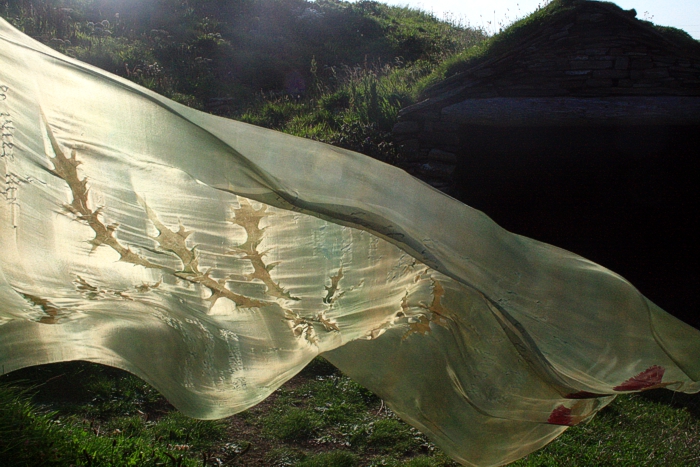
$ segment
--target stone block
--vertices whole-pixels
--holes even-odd
[[[638,70],[649,69],[654,67],[654,64],[652,60],[647,58],[648,59],[638,59],[636,58],[631,60],[630,64],[630,68],[634,70]]]
[[[651,57],[654,62],[658,65],[667,66],[671,66],[676,64],[677,60],[676,58],[672,56],[659,55],[655,55]]]
[[[441,122],[436,122],[432,123],[434,131],[445,132],[459,132],[459,124],[451,122],[447,122],[439,121]]]
[[[412,118],[423,121],[439,121],[440,117],[439,111],[424,111],[418,112],[413,113]]]
[[[633,81],[630,79],[622,79],[618,80],[618,87],[625,88],[632,88],[633,86]]]
[[[408,155],[409,153],[414,154],[419,152],[420,148],[420,141],[417,139],[407,140],[402,142],[399,146],[401,152]]]
[[[549,71],[553,71],[557,70],[556,62],[552,61],[542,62],[532,63],[528,65],[528,69],[533,71],[540,72]]]
[[[422,132],[419,136],[420,141],[426,143],[430,144],[443,145],[459,145],[459,136],[453,132]]]
[[[669,72],[667,68],[654,68],[652,69],[648,69],[643,71],[643,77],[646,78],[665,78],[669,77]]]
[[[645,88],[660,87],[662,83],[656,80],[646,79],[641,79],[636,81],[635,81],[633,85],[634,88]]]
[[[695,74],[689,73],[673,72],[672,75],[675,79],[682,80],[680,81],[686,82],[689,80],[694,80],[698,79],[698,75],[693,75]]]
[[[592,78],[602,78],[606,79],[608,78],[612,79],[629,78],[629,70],[621,70],[613,69],[611,70],[594,70],[592,73]]]
[[[599,48],[590,48],[585,50],[585,54],[588,55],[605,55],[609,52],[607,47],[601,47]]]
[[[586,81],[586,86],[595,88],[612,87],[613,85],[613,80],[611,79],[590,79]]]
[[[454,153],[437,149],[432,149],[428,154],[428,159],[432,161],[443,162],[451,164],[456,164],[458,159]]]
[[[554,40],[566,37],[570,34],[569,33],[567,29],[566,31],[562,31],[558,33],[550,35],[548,38],[550,40]]]
[[[395,135],[404,135],[412,133],[416,133],[421,130],[421,126],[419,122],[413,121],[403,121],[395,124],[391,132]]]
[[[697,70],[689,67],[677,66],[672,66],[674,67],[669,67],[669,70],[673,72],[679,72],[689,74],[689,75],[694,74],[700,74],[700,70]]]
[[[615,69],[620,70],[627,70],[629,67],[630,61],[628,57],[617,57],[615,61]]]
[[[491,76],[496,73],[495,72],[492,68],[483,68],[485,69],[478,70],[472,73],[473,76],[478,77],[486,77]]]
[[[573,43],[576,36],[568,36],[553,40],[554,44],[561,45],[565,46]]]
[[[595,61],[593,60],[578,60],[574,61],[569,61],[569,66],[571,70],[596,69],[604,69],[613,68],[614,62],[610,60]]]
[[[561,82],[561,87],[568,90],[576,90],[584,87],[585,85],[585,80],[577,79],[573,79],[569,81],[565,81]]]
[[[455,169],[455,164],[443,163],[439,162],[429,161],[419,166],[416,171],[418,175],[431,178],[444,179],[450,179]]]

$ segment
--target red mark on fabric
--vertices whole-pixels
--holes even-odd
[[[560,405],[552,411],[548,419],[548,423],[556,425],[572,426],[575,424],[571,409],[564,406]]]
[[[667,384],[662,383],[662,379],[665,372],[665,368],[655,365],[627,380],[620,385],[613,388],[616,391],[636,391],[661,387],[665,386]]]

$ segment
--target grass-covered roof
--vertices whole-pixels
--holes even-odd
[[[551,2],[527,16],[515,22],[490,38],[473,46],[441,63],[421,84],[420,91],[426,96],[433,94],[433,87],[442,81],[460,74],[474,67],[510,51],[526,42],[545,27],[567,16],[574,14],[586,4],[595,3],[610,12],[635,23],[640,27],[653,31],[660,37],[683,49],[692,50],[700,54],[700,42],[692,38],[687,32],[673,27],[659,26],[649,21],[636,19],[636,10],[625,10],[611,2],[600,2],[592,0],[552,0]]]

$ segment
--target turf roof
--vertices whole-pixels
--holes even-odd
[[[610,12],[635,22],[641,27],[650,30],[680,48],[700,53],[700,41],[695,40],[686,32],[680,29],[656,25],[651,22],[637,19],[635,10],[625,10],[614,3],[589,0],[554,0],[529,15],[517,21],[490,38],[460,53],[445,61],[428,76],[424,80],[419,89],[420,93],[425,96],[430,95],[439,90],[432,87],[440,88],[441,81],[453,77],[493,58],[505,53],[527,41],[544,27],[566,16],[573,14],[585,4],[595,3],[604,7]]]

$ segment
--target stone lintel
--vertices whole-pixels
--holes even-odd
[[[443,121],[473,125],[504,126],[534,126],[643,125],[672,124],[681,125],[700,125],[700,97],[670,96],[624,96],[622,97],[604,97],[578,98],[574,97],[510,98],[494,98],[466,100],[442,109]]]

